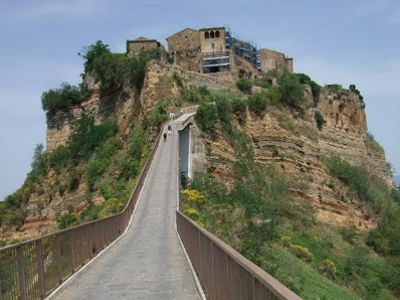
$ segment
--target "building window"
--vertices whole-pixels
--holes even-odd
[[[210,34],[210,38],[214,38],[214,31],[211,31]]]
[[[220,32],[217,30],[215,33],[215,37],[218,38],[220,37]]]
[[[208,39],[209,37],[209,33],[207,30],[205,33],[205,39]]]

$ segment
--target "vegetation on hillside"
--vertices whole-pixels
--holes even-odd
[[[46,202],[50,202],[55,195],[63,196],[67,192],[74,192],[84,183],[86,187],[86,199],[89,204],[85,211],[79,211],[70,204],[62,214],[57,216],[58,227],[62,229],[85,221],[92,220],[119,212],[124,206],[135,183],[135,180],[148,157],[151,139],[154,133],[153,127],[158,128],[161,122],[167,119],[166,107],[169,103],[168,99],[161,99],[143,122],[138,122],[128,134],[119,132],[116,120],[107,120],[95,126],[93,115],[83,114],[71,125],[71,133],[65,145],[60,146],[50,153],[45,152],[43,145],[37,145],[33,155],[32,169],[28,174],[24,183],[17,191],[6,197],[4,201],[0,203],[0,226],[12,227],[18,229],[23,225],[27,214],[27,204],[31,195],[35,194]],[[99,41],[85,49],[82,55],[85,60],[85,74],[94,77],[96,81],[101,81],[100,89],[101,97],[113,95],[128,87],[139,93],[143,85],[146,65],[149,60],[161,58],[158,50],[144,51],[133,57],[128,57],[124,54],[111,53],[108,46]],[[90,95],[84,83],[77,87],[64,82],[60,88],[44,92],[42,96],[42,106],[48,118],[52,118],[60,111],[67,112],[73,107],[78,105]],[[92,202],[93,193],[100,193],[106,202],[101,204]],[[41,200],[37,204],[37,210],[39,215],[45,205]],[[48,177],[50,170],[56,171],[53,178]]]
[[[102,97],[113,96],[121,92],[123,86],[132,88],[139,94],[143,85],[145,73],[145,69],[148,62],[153,59],[160,59],[161,55],[159,49],[148,50],[140,52],[137,56],[129,57],[125,54],[113,53],[110,51],[108,46],[101,41],[97,41],[96,43],[84,48],[80,54],[85,60],[83,77],[90,75],[97,81],[101,81],[100,92]],[[58,89],[51,89],[43,93],[41,98],[43,111],[45,111],[48,119],[52,117],[59,111],[67,112],[73,107],[78,105],[88,97],[91,92],[83,81],[79,87],[64,83]]]
[[[197,123],[202,130],[212,138],[223,138],[233,147],[237,161],[230,167],[234,170],[235,178],[234,185],[229,188],[208,174],[196,174],[182,192],[182,208],[184,213],[231,245],[249,259],[263,268],[305,299],[360,299],[392,299],[400,295],[400,259],[398,250],[400,237],[400,228],[399,193],[395,191],[388,191],[385,185],[376,178],[362,170],[338,158],[322,158],[332,175],[347,185],[352,192],[369,206],[373,215],[379,220],[378,226],[366,236],[361,234],[354,228],[343,228],[318,222],[314,219],[311,207],[291,200],[288,183],[271,166],[263,166],[254,162],[254,156],[250,141],[239,125],[241,114],[247,107],[255,113],[262,115],[264,110],[271,106],[284,105],[296,109],[290,101],[272,100],[271,91],[272,87],[249,96],[247,102],[236,95],[226,93],[212,96],[215,104],[201,103],[199,109],[202,113],[195,116]],[[315,113],[316,124],[321,127],[325,121]]]
[[[120,90],[122,86],[128,85],[140,92],[143,85],[146,65],[149,60],[154,59],[160,59],[161,54],[158,48],[142,51],[136,56],[129,57],[124,54],[115,54],[110,52],[108,45],[106,45],[101,41],[97,41],[95,44],[88,47],[81,54],[85,60],[84,66],[85,68],[85,74],[89,74],[95,78],[96,80],[101,82],[101,86],[100,90],[102,95],[115,93],[116,91]]]

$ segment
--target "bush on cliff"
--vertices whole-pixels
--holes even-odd
[[[321,86],[320,86],[307,75],[302,73],[296,73],[295,75],[301,84],[306,84],[310,85],[312,92],[314,98],[318,98],[319,94],[321,90]]]
[[[398,195],[396,191],[389,191],[382,182],[376,178],[371,176],[363,170],[355,166],[350,165],[348,162],[338,157],[323,158],[323,162],[326,164],[332,175],[336,176],[340,180],[350,187],[351,190],[357,194],[359,198],[367,203],[371,208],[379,219],[378,227],[371,231],[368,240],[368,244],[374,248],[379,253],[400,256],[400,207],[396,200]]]
[[[247,101],[249,109],[259,116],[262,116],[267,107],[267,103],[268,99],[266,94],[264,93],[256,93],[248,97],[248,101]]]
[[[304,94],[304,89],[302,85],[295,74],[286,72],[278,78],[278,84],[280,89],[281,95],[280,102],[294,108],[298,109],[302,108],[306,101]]]
[[[51,89],[48,91],[43,93],[41,97],[42,107],[46,114],[48,118],[54,116],[57,111],[67,111],[73,106],[81,103],[84,99],[83,92],[79,87],[73,86],[67,83],[62,83],[59,89]]]
[[[236,83],[236,85],[239,89],[240,90],[245,93],[250,93],[251,91],[252,86],[252,82],[250,80],[243,78],[241,79],[239,79]]]
[[[323,126],[326,121],[324,119],[322,115],[319,111],[315,111],[314,116],[314,118],[317,124],[318,129],[321,130]]]
[[[210,104],[204,103],[199,106],[196,113],[195,118],[196,123],[198,124],[201,130],[207,133],[212,133],[213,130],[215,125],[218,120],[218,112],[216,107],[214,104]]]
[[[144,79],[147,62],[153,59],[160,59],[161,55],[159,49],[156,49],[141,51],[138,55],[131,57],[124,55],[119,55],[111,53],[108,46],[101,41],[97,41],[96,43],[85,48],[82,55],[85,60],[85,74],[91,74],[97,80],[101,82],[100,90],[102,95],[115,93],[120,90],[124,83],[128,83],[139,92],[142,88]]]

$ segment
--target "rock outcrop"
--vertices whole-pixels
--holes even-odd
[[[306,89],[308,105],[305,115],[297,116],[294,112],[284,108],[269,108],[263,117],[259,117],[247,111],[241,129],[250,137],[255,153],[255,160],[264,164],[273,164],[287,179],[295,199],[310,201],[316,209],[316,216],[321,220],[345,226],[351,226],[364,230],[375,227],[375,221],[371,216],[369,209],[345,186],[338,180],[330,176],[328,170],[320,160],[320,156],[339,156],[354,165],[368,169],[379,177],[384,179],[389,187],[392,183],[388,166],[387,166],[383,149],[371,146],[371,142],[366,138],[367,128],[364,104],[355,93],[351,93],[339,95],[324,87],[317,102],[313,100],[310,89]],[[206,149],[208,169],[215,176],[230,185],[233,180],[232,162],[236,160],[233,149],[221,135],[217,140],[206,140]],[[314,116],[314,111],[320,111],[326,122],[319,131]]]

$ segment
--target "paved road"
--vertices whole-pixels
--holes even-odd
[[[61,292],[57,299],[80,300],[87,299],[106,300],[129,299],[166,299],[189,300],[200,299],[196,289],[194,281],[176,233],[175,226],[175,210],[177,191],[176,174],[177,132],[174,130],[172,135],[168,137],[166,142],[161,143],[132,222],[131,226],[126,235],[89,266],[78,278]]]

